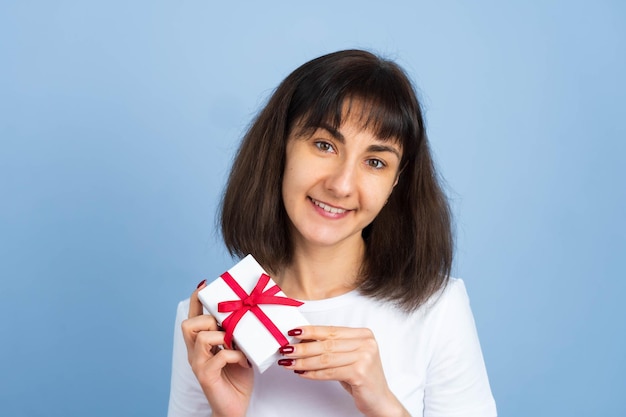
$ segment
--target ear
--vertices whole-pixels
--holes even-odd
[[[391,191],[390,191],[386,201],[384,205],[386,205],[393,192],[394,189],[398,182],[399,176],[396,176],[394,183],[393,183]]]
[[[392,189],[398,184],[399,178],[402,173],[404,169],[404,167],[398,171],[396,175],[395,180],[393,184]]]

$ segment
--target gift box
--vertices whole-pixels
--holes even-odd
[[[234,343],[237,349],[241,350],[252,364],[262,373],[280,358],[278,349],[282,346],[296,342],[295,338],[287,335],[287,331],[309,324],[297,308],[304,303],[287,297],[251,255],[248,255],[226,272],[199,292],[198,296],[203,305],[216,319],[226,333],[225,342],[227,348],[232,348]]]

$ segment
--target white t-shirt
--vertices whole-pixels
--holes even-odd
[[[363,296],[356,291],[325,300],[307,301],[299,309],[311,324],[369,328],[374,332],[386,378],[391,390],[412,416],[437,417],[491,417],[497,414],[494,400],[492,396],[471,309],[463,280],[451,279],[445,289],[416,311],[407,314],[390,303]],[[251,417],[272,417],[294,415],[301,417],[338,416],[360,416],[349,393],[337,381],[317,381],[307,380],[277,365],[272,365],[264,374],[255,373],[253,393],[247,415]],[[187,353],[180,326],[188,313],[189,299],[178,304],[174,341],[172,375],[168,417],[211,416],[210,406],[187,360]]]

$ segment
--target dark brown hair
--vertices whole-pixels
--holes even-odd
[[[388,201],[374,221],[363,230],[366,253],[360,276],[359,289],[363,294],[394,302],[407,310],[416,309],[447,282],[451,268],[453,245],[449,205],[440,185],[430,153],[420,106],[410,80],[397,64],[361,50],[345,50],[322,56],[306,63],[290,74],[278,87],[252,124],[244,137],[235,159],[222,201],[221,226],[225,244],[232,255],[244,256],[250,252],[266,268],[274,272],[280,271],[291,262],[293,252],[288,218],[283,204],[281,191],[285,164],[285,152],[288,135],[295,124],[312,128],[327,124],[337,129],[341,125],[344,105],[354,98],[365,104],[361,118],[363,126],[382,139],[397,141],[402,147],[401,169],[397,183]]]

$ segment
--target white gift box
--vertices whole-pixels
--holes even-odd
[[[257,367],[259,372],[263,372],[281,357],[277,350],[282,346],[252,311],[247,311],[241,318],[234,329],[233,336],[237,348],[243,352],[251,363]],[[218,312],[219,303],[241,299],[229,285],[220,276],[197,294],[204,307],[216,318],[220,326],[228,316],[235,312]],[[280,331],[290,344],[296,342],[295,338],[287,335],[288,331],[308,324],[296,306],[273,304],[258,304],[258,306]],[[261,278],[262,274],[267,274],[252,256],[248,255],[227,271],[247,294],[251,293]],[[262,291],[266,291],[277,284],[270,278]],[[281,297],[286,297],[282,291],[278,291],[274,296]]]

